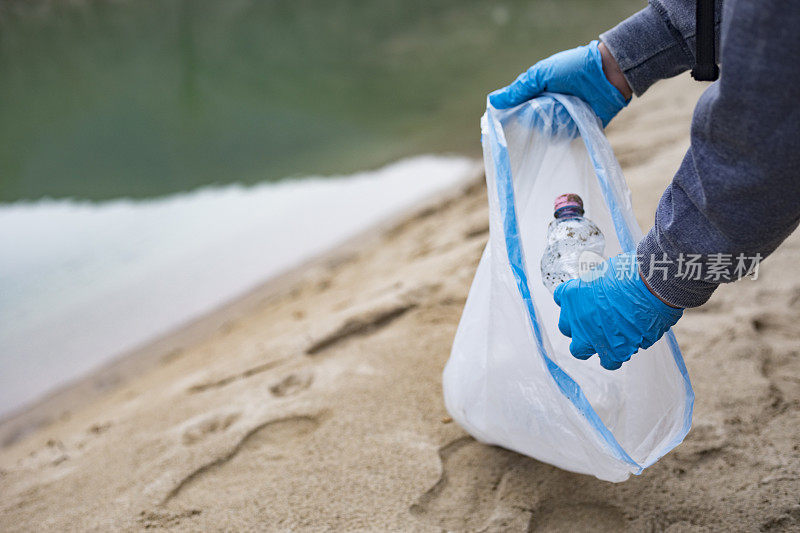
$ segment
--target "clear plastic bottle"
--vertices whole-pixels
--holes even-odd
[[[541,271],[543,283],[552,293],[560,283],[580,276],[592,259],[596,262],[602,259],[606,240],[598,226],[584,216],[583,201],[577,194],[564,194],[557,197],[554,203],[554,220],[549,224],[547,232],[547,245],[541,260]]]

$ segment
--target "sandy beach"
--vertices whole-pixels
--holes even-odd
[[[704,307],[687,311],[675,329],[696,393],[694,425],[685,442],[644,473],[618,485],[567,472],[523,456],[476,442],[449,419],[442,400],[441,376],[474,272],[488,235],[486,185],[479,178],[435,204],[379,228],[338,251],[260,289],[240,302],[169,337],[0,426],[0,531],[94,531],[159,529],[194,531],[450,531],[784,531],[800,529],[800,272],[800,234],[792,235],[762,267],[758,279],[722,287]],[[686,152],[692,108],[705,86],[683,76],[657,84],[614,120],[607,133],[628,178],[639,223],[648,229],[659,197]]]

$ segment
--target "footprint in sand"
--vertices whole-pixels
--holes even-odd
[[[269,390],[273,396],[282,397],[294,395],[310,387],[313,381],[313,373],[309,371],[300,371],[288,375],[276,383],[270,386]]]
[[[185,445],[191,445],[206,438],[210,435],[222,432],[226,430],[241,417],[239,412],[219,412],[203,416],[189,421],[184,429],[182,433],[182,440]]]
[[[320,425],[321,416],[302,415],[272,420],[259,425],[244,434],[227,453],[210,461],[191,472],[178,482],[162,501],[163,506],[176,499],[192,499],[194,488],[202,488],[196,496],[201,499],[206,495],[213,494],[217,485],[224,486],[246,483],[248,478],[242,476],[281,458],[285,450],[295,450],[300,445],[298,440],[314,431]]]
[[[494,532],[515,531],[543,532],[586,531],[614,532],[624,530],[627,524],[626,516],[619,508],[601,501],[590,501],[601,481],[593,482],[581,489],[576,488],[575,475],[504,449],[481,444],[470,437],[462,437],[439,449],[442,468],[439,480],[410,507],[410,513],[418,520],[445,530]]]
[[[340,321],[334,324],[325,332],[312,341],[305,351],[307,355],[314,356],[330,348],[354,337],[362,337],[377,332],[416,307],[414,302],[404,302],[390,301],[378,304],[374,308],[369,308],[345,317]]]
[[[497,493],[504,475],[513,461],[520,456],[509,451],[481,444],[470,437],[462,437],[440,448],[439,455],[443,466],[439,480],[410,507],[410,513],[420,521],[449,530],[474,530],[484,528],[496,510]]]

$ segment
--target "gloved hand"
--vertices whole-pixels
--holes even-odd
[[[511,85],[493,92],[489,95],[490,104],[498,109],[513,107],[533,98],[546,91],[577,96],[586,101],[601,120],[604,127],[628,103],[620,91],[610,83],[603,71],[601,54],[598,48],[598,41],[594,40],[587,45],[558,53],[535,64],[517,78]]]
[[[554,291],[554,300],[561,308],[558,326],[561,333],[572,338],[569,350],[574,357],[584,360],[598,353],[602,367],[611,370],[617,369],[641,348],[649,348],[682,316],[683,310],[665,304],[649,290],[640,277],[636,252],[629,252],[607,260],[591,281],[572,279],[560,284]]]

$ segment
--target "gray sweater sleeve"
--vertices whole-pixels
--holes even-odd
[[[634,93],[639,97],[651,85],[658,80],[675,76],[689,69],[694,65],[695,47],[695,0],[650,0],[649,5],[610,30],[603,33],[600,37],[618,63]],[[718,41],[722,7],[722,0],[716,0],[716,33]]]
[[[695,109],[691,130],[691,144],[682,164],[660,200],[653,227],[638,246],[641,273],[659,297],[678,307],[694,307],[704,303],[720,283],[731,281],[743,275],[737,258],[765,258],[797,227],[800,217],[800,30],[800,5],[777,0],[726,0],[721,37],[721,77],[704,92]],[[700,274],[688,272],[686,258],[691,255],[698,259]]]

